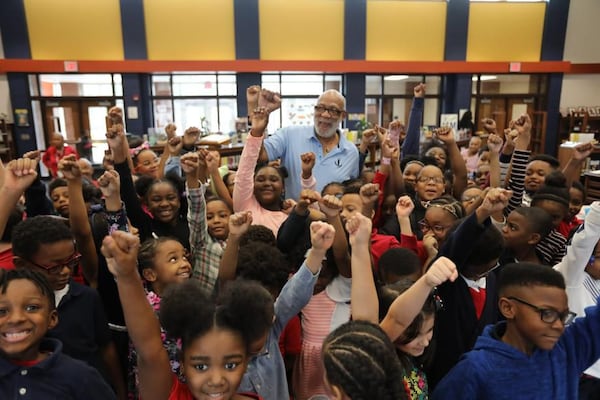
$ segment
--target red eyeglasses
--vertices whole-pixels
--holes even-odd
[[[38,264],[30,260],[27,260],[29,263],[43,270],[47,273],[51,275],[57,275],[66,267],[72,270],[78,265],[82,257],[82,256],[79,252],[75,250],[73,254],[69,258],[54,265],[48,266]]]

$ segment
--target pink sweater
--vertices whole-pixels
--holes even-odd
[[[254,195],[254,172],[260,152],[262,142],[263,138],[249,135],[246,144],[243,149],[236,174],[233,195],[233,204],[234,212],[251,211],[253,218],[253,224],[258,225],[263,225],[271,229],[276,236],[281,225],[288,216],[282,211],[271,211],[264,208],[259,204]]]

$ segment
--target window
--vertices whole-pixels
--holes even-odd
[[[365,80],[365,113],[367,121],[372,124],[377,124],[387,127],[392,120],[397,119],[407,124],[413,97],[413,88],[423,81],[427,84],[423,125],[437,125],[440,105],[441,89],[441,76],[432,76],[395,74],[393,75],[366,75]]]
[[[210,132],[221,132],[228,133],[234,130],[237,113],[237,105],[236,98],[237,90],[235,73],[210,73],[194,74],[188,73],[186,74],[165,74],[152,76],[152,101],[154,113],[154,129],[160,130],[169,123],[175,123],[182,131],[188,127],[195,126]]]
[[[29,76],[31,96],[54,97],[105,97],[122,96],[121,74],[41,74],[37,76],[33,74]]]
[[[261,83],[262,87],[280,93],[282,100],[281,108],[270,115],[269,122],[267,129],[268,133],[273,133],[282,126],[301,125],[313,125],[314,107],[318,98],[325,90],[334,89],[342,92],[343,79],[342,75],[330,74],[266,73],[262,75]]]

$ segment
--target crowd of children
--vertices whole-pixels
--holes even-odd
[[[467,148],[460,151],[451,128],[437,128],[431,141],[418,148],[425,86],[417,84],[407,130],[399,121],[363,132],[356,167],[336,159],[345,172],[359,170],[342,181],[324,181],[331,156],[349,150],[336,128],[345,113],[343,96],[333,90],[323,93],[315,107],[315,136],[305,148],[278,149],[289,168],[265,160],[296,131],[279,133],[275,144],[264,139],[270,113],[281,105],[279,95],[254,86],[248,89],[251,130],[236,172],[222,168],[219,153],[195,146],[200,130],[190,126],[180,138],[173,123],[165,128],[168,138],[161,156],[123,131],[122,110],[113,107],[107,117],[107,153],[103,171],[95,171],[55,134],[43,159],[53,178],[48,184],[40,180],[38,150],[0,166],[0,398],[115,399],[123,400],[228,399],[296,400],[340,399],[600,399],[600,203],[592,204],[584,221],[580,217],[586,194],[576,174],[594,145],[578,144],[564,170],[552,156],[530,154],[532,120],[524,114],[499,133],[494,119],[483,119],[484,135],[472,137]],[[376,171],[363,166],[367,151],[375,141],[381,150],[381,161]],[[301,147],[303,138],[288,141]]]

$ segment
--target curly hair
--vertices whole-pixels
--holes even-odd
[[[25,219],[17,224],[14,228],[12,234],[12,250],[14,255],[23,258],[30,258],[38,252],[41,245],[54,243],[65,240],[74,241],[74,236],[68,227],[61,219],[51,216],[44,215]]]
[[[403,371],[400,363],[395,354],[393,345],[383,330],[377,325],[364,321],[351,321],[342,325],[328,335],[323,344],[323,360],[329,384],[339,387],[350,398],[354,400],[398,400],[407,398],[402,381]]]
[[[217,328],[231,331],[240,335],[248,349],[249,344],[256,338],[258,331],[263,335],[265,331],[271,325],[273,316],[273,299],[265,289],[255,282],[241,281],[231,281],[216,302],[208,297],[199,281],[190,280],[183,283],[169,286],[166,290],[162,299],[159,315],[160,323],[170,337],[181,338],[183,351],[196,339],[202,336],[212,329]]]
[[[55,294],[46,277],[41,272],[28,268],[17,268],[10,270],[0,270],[0,293],[5,294],[11,281],[22,279],[30,281],[39,289],[43,296],[47,298],[49,303],[49,310],[55,310]]]
[[[273,246],[277,246],[276,238],[272,230],[263,225],[251,225],[245,233],[240,237],[239,242],[239,247],[244,246],[252,242],[260,242],[268,244]]]
[[[256,281],[260,283],[272,293],[275,294],[280,291],[287,281],[291,270],[285,257],[279,249],[270,244],[254,241],[240,247],[238,253],[237,276],[244,279]]]

